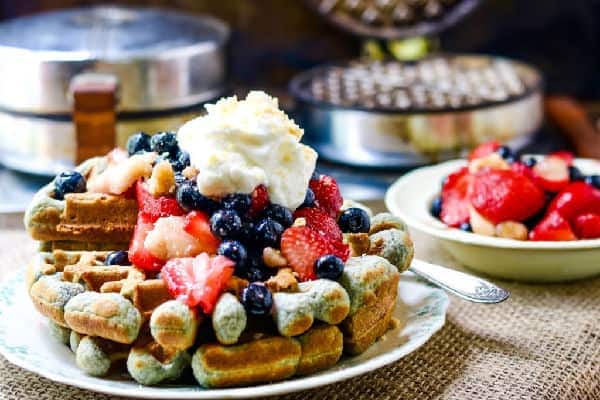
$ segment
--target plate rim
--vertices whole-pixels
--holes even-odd
[[[417,194],[422,201],[426,213],[429,217],[427,221],[423,221],[405,210],[396,199],[401,198],[400,193],[414,180],[421,178],[423,182],[428,182],[427,178],[439,178],[436,183],[449,173],[457,168],[468,165],[465,159],[454,159],[430,166],[418,168],[398,178],[387,190],[384,199],[385,206],[394,214],[399,216],[411,227],[437,238],[459,243],[476,246],[517,250],[546,251],[556,251],[583,250],[588,249],[595,250],[600,248],[600,239],[593,239],[564,242],[550,241],[521,241],[512,239],[491,237],[463,231],[445,225],[430,215],[426,205],[431,200],[424,198],[428,191],[411,191]],[[578,158],[573,162],[580,166],[586,166],[590,169],[600,172],[600,164],[599,160]]]
[[[213,399],[236,398],[250,398],[259,396],[271,396],[297,392],[316,388],[342,381],[368,373],[397,361],[420,348],[434,336],[445,325],[447,312],[450,301],[448,295],[441,289],[427,283],[415,276],[415,282],[437,292],[437,296],[441,301],[438,306],[441,311],[440,315],[434,320],[426,334],[418,337],[411,348],[400,351],[398,347],[387,353],[381,354],[344,369],[320,375],[315,375],[255,386],[249,386],[237,388],[225,388],[213,389],[197,386],[191,387],[189,391],[174,391],[167,387],[161,392],[159,388],[136,385],[142,388],[159,389],[155,392],[137,392],[127,388],[118,388],[109,386],[111,381],[105,380],[108,384],[80,381],[66,377],[30,363],[25,359],[17,356],[6,350],[4,346],[0,340],[0,353],[12,364],[57,383],[63,384],[99,393],[135,398],[156,399]],[[0,291],[8,282],[17,281],[15,290],[24,289],[24,279],[26,267],[22,267],[5,276],[0,282]],[[7,306],[0,296],[0,309]]]

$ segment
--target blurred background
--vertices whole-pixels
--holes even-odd
[[[210,14],[227,22],[233,29],[230,58],[231,78],[236,84],[253,87],[285,87],[294,73],[324,63],[356,57],[361,47],[361,38],[335,28],[319,17],[300,0],[162,0],[122,1],[32,0],[1,0],[0,5],[0,20],[61,8],[105,4],[119,4],[131,6],[151,6],[175,9],[194,14]],[[600,61],[600,1],[592,0],[484,0],[474,12],[440,35],[441,46],[445,51],[462,52],[474,52],[507,56],[532,63],[541,69],[546,76],[547,92],[573,95],[587,100],[600,97],[600,74],[597,73]]]
[[[479,142],[495,139],[513,144],[522,152],[545,152],[567,147],[586,157],[600,157],[598,122],[600,114],[600,51],[600,1],[592,0],[320,0],[172,0],[122,1],[32,0],[0,1],[0,57],[5,68],[0,68],[0,87],[0,145],[0,175],[0,186],[12,189],[0,194],[0,211],[24,208],[32,192],[58,171],[124,140],[137,129],[152,131],[171,129],[202,111],[202,104],[222,94],[243,94],[257,87],[279,97],[283,107],[306,129],[305,139],[317,148],[321,156],[320,167],[339,179],[347,195],[358,199],[380,198],[391,181],[412,167],[461,156]],[[223,43],[223,75],[208,75],[207,65],[175,70],[159,65],[160,51],[154,53],[155,60],[140,68],[129,51],[140,43],[134,39],[114,51],[125,55],[118,66],[92,58],[80,67],[33,68],[30,52],[45,49],[72,51],[76,39],[60,32],[60,24],[52,22],[52,14],[39,14],[76,7],[107,6],[158,7],[203,19],[205,15],[215,17],[231,29]],[[169,27],[160,10],[157,17],[139,21],[130,37],[152,37],[158,42],[167,30],[188,40],[219,41],[186,25]],[[207,84],[210,78],[219,90],[207,90],[204,97],[178,97],[182,85]],[[114,73],[110,68],[131,69],[113,82],[105,76],[79,76],[86,72]],[[42,107],[37,98],[60,98],[63,108]],[[28,85],[21,92],[10,74],[19,75]],[[138,76],[134,92],[125,76]],[[467,93],[489,84],[477,97]],[[389,102],[388,89],[393,86],[395,102]],[[348,83],[361,90],[354,98]],[[43,15],[41,20],[26,20],[32,15]],[[5,51],[10,47],[28,50],[24,52]],[[38,78],[28,77],[28,71],[37,71]],[[157,95],[153,85],[166,89]],[[107,38],[102,46],[115,46]],[[451,97],[455,88],[461,96]],[[508,89],[498,88],[508,81]]]

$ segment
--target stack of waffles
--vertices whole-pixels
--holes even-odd
[[[40,243],[40,250],[28,268],[27,287],[35,308],[48,319],[49,332],[72,349],[77,366],[93,376],[105,376],[125,368],[131,377],[145,386],[180,380],[190,368],[197,383],[205,387],[241,386],[276,381],[333,367],[343,355],[361,354],[396,323],[392,317],[397,297],[398,280],[412,260],[413,246],[403,222],[386,212],[373,216],[367,208],[355,202],[342,202],[334,179],[321,175],[309,178],[314,198],[289,212],[293,219],[285,227],[284,216],[267,211],[283,209],[269,206],[258,187],[249,197],[246,221],[269,220],[272,227],[284,226],[270,245],[261,245],[256,228],[249,239],[232,240],[218,224],[225,198],[211,197],[212,210],[191,209],[182,191],[198,174],[188,161],[181,165],[163,157],[152,147],[141,153],[116,149],[107,156],[86,161],[70,174],[62,174],[37,193],[25,216],[25,224],[31,236]],[[259,262],[241,261],[239,247]],[[333,193],[339,194],[333,213],[330,208]],[[326,182],[326,197],[320,182]],[[235,243],[239,252],[229,251]]]

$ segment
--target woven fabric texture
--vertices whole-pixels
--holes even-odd
[[[600,400],[600,278],[569,284],[537,285],[497,282],[512,292],[511,298],[501,305],[479,305],[452,298],[445,327],[420,349],[395,363],[363,376],[317,389],[288,395],[280,398],[292,400],[321,398],[342,399],[372,398],[377,399],[549,399]],[[0,399],[38,400],[55,399],[117,399],[51,382],[14,366],[0,355]],[[0,279],[11,271],[24,266],[33,253],[35,247],[20,226],[19,216],[0,217]],[[416,235],[417,255],[425,260],[452,265],[453,261],[431,241]]]

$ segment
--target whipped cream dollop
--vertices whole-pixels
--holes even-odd
[[[189,153],[192,166],[200,171],[197,178],[198,188],[201,193],[208,196],[221,196],[231,193],[251,193],[259,184],[264,184],[267,188],[271,202],[295,209],[303,202],[310,178],[315,168],[317,153],[310,147],[300,143],[304,131],[279,108],[277,99],[259,91],[251,91],[244,100],[238,100],[235,96],[219,100],[216,104],[206,105],[207,114],[185,123],[178,131],[178,141],[181,149]]]

